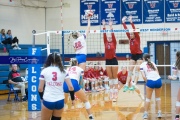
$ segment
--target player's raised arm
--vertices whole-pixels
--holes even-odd
[[[128,18],[130,23],[131,23],[132,28],[135,30],[136,29],[134,24],[132,20],[132,16],[129,16]],[[140,38],[139,33],[140,32],[133,32],[135,36],[135,37],[139,39]]]
[[[88,23],[87,28],[85,33],[86,37],[87,37],[90,31],[90,23],[91,25],[90,20],[91,17],[87,17],[88,21]]]
[[[116,44],[115,45],[117,44],[116,39],[114,33],[115,32],[111,32],[112,38],[112,42]],[[111,19],[109,22],[110,30],[113,30],[112,23],[113,25],[113,21]]]
[[[125,15],[122,19],[122,23],[125,30],[127,30],[127,26],[126,26],[125,22],[127,18]],[[128,32],[126,32],[127,37],[130,39],[130,33]]]
[[[107,37],[106,32],[103,33],[103,38],[105,44],[107,41]],[[106,23],[104,19],[102,20],[103,30],[106,30]]]

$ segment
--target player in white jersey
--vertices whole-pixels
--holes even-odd
[[[63,111],[64,105],[64,96],[63,85],[64,81],[67,83],[68,87],[68,89],[70,92],[72,102],[74,105],[74,89],[70,80],[68,73],[64,70],[61,59],[60,54],[56,53],[53,53],[49,55],[46,61],[44,68],[41,73],[40,78],[40,82],[38,90],[42,93],[44,89],[43,100],[41,115],[41,120],[61,120],[61,115]],[[45,90],[44,88],[45,85]],[[42,96],[41,97],[42,99]]]
[[[156,63],[151,62],[150,59],[150,55],[148,54],[144,54],[143,58],[144,62],[140,65],[140,69],[142,76],[144,80],[145,82],[146,80],[146,94],[145,109],[143,117],[145,119],[149,118],[148,117],[148,109],[150,104],[151,96],[152,98],[152,93],[155,89],[155,96],[156,104],[158,109],[158,113],[157,117],[160,118],[162,117],[161,108],[161,99],[160,99],[162,83],[161,78],[159,74],[158,70],[155,64]]]
[[[86,42],[86,37],[87,37],[90,30],[90,17],[87,17],[88,21],[87,29],[85,33],[86,34],[80,35],[81,34],[77,31],[72,32],[72,37],[75,39],[73,43],[73,46],[75,50],[76,55],[76,59],[78,60],[79,67],[80,67],[84,70],[85,70],[86,64],[87,47]]]
[[[79,82],[80,76],[84,75],[84,70],[82,68],[78,67],[78,62],[76,58],[71,58],[70,62],[71,66],[72,67],[67,68],[69,69],[67,70],[72,83],[74,88],[74,91],[76,95],[85,105],[85,107],[89,116],[89,119],[92,120],[93,120],[93,116],[91,110],[91,106],[87,98],[85,93],[84,92],[80,87]],[[68,94],[66,93],[69,93],[68,87],[66,83],[67,82],[64,82],[64,86],[63,86],[65,94],[65,103],[67,103],[68,98]]]
[[[178,76],[180,80],[180,52],[179,50],[176,54],[176,62],[173,67],[173,75],[172,76],[168,76],[168,78],[172,80],[176,80]],[[177,97],[176,106],[176,113],[175,120],[180,120],[179,118],[180,108],[180,88],[179,88]]]

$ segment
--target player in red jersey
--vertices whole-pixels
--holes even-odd
[[[128,38],[130,41],[130,45],[131,59],[129,64],[132,65],[139,65],[137,66],[136,66],[135,70],[135,74],[133,75],[135,75],[134,82],[132,86],[132,87],[129,88],[128,85],[129,81],[130,81],[133,74],[134,66],[130,66],[129,69],[128,75],[127,82],[124,87],[124,90],[122,91],[126,92],[128,90],[135,90],[135,86],[139,78],[139,66],[142,62],[142,50],[140,48],[140,39],[139,32],[131,32],[133,33],[126,32],[126,34]],[[127,18],[126,16],[122,18],[122,22],[124,29],[127,29],[127,27],[125,23],[125,22]],[[136,29],[133,22],[132,21],[132,16],[129,16],[129,23],[130,21],[132,28],[135,30]]]
[[[113,32],[111,32],[111,36],[106,37],[108,36],[106,34],[104,31],[103,35],[105,50],[105,52],[106,66],[107,64],[106,68],[109,79],[110,91],[110,98],[114,100],[116,100],[118,96],[118,81],[117,77],[118,67],[118,62],[116,56],[116,44],[117,44],[115,36]],[[103,26],[103,30],[106,30],[106,26],[105,28],[106,23],[104,19],[102,22]],[[110,29],[113,30],[112,26],[113,22],[113,21],[110,20],[109,23]],[[113,87],[115,87],[115,88],[113,91]]]
[[[128,83],[126,82],[128,75],[127,67],[123,66],[122,69],[123,70],[119,72],[117,76],[118,76],[119,86],[119,91],[124,85],[124,84]],[[137,85],[135,90],[138,94],[141,99],[144,100],[144,96],[140,93],[140,91],[137,87]],[[132,86],[132,84],[133,84],[131,80],[130,81],[128,84],[128,86]]]

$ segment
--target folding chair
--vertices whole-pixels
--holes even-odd
[[[14,93],[14,97],[15,95],[14,100],[15,101],[20,101],[19,97],[18,96],[18,90],[19,92],[20,88],[13,88],[15,87],[11,84],[8,84],[9,88],[9,92],[7,101],[11,101],[9,99],[11,94]]]

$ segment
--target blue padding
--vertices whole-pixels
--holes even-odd
[[[0,77],[8,77],[9,73],[9,71],[1,71],[0,73]]]
[[[8,79],[8,77],[0,77],[0,84],[3,84],[3,81]]]
[[[0,90],[9,90],[9,89],[6,84],[0,84]]]
[[[24,44],[19,44],[19,47],[22,49],[29,49],[27,48],[32,47],[32,45]],[[46,45],[35,45],[35,47],[47,48],[46,47]]]
[[[20,69],[23,70],[27,68],[28,68],[28,64],[20,64]]]
[[[9,65],[5,66],[0,66],[0,71],[9,71]]]

